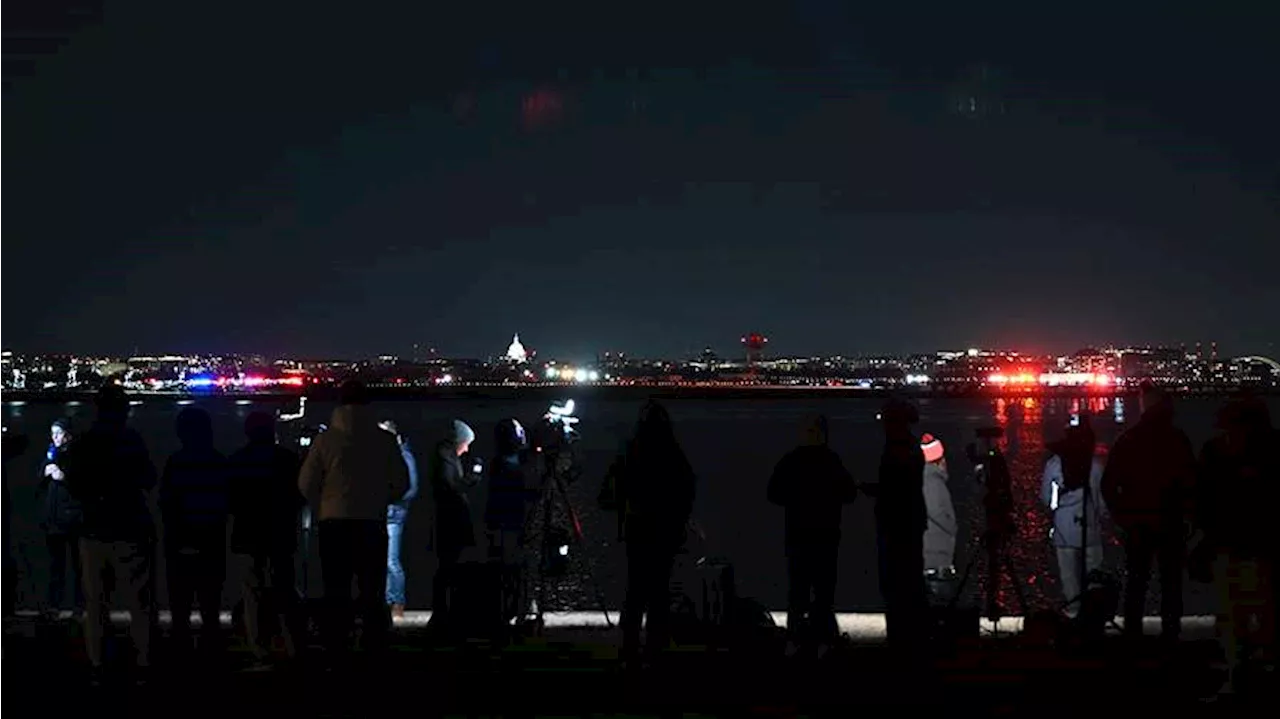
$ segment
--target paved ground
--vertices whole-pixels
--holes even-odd
[[[416,628],[399,628],[391,655],[376,668],[357,657],[352,665],[334,670],[318,659],[287,669],[264,673],[243,671],[249,659],[232,636],[227,653],[179,663],[163,641],[158,649],[155,674],[145,686],[135,686],[123,672],[96,689],[87,683],[79,629],[69,621],[46,626],[25,618],[5,627],[5,708],[57,707],[61,715],[88,708],[123,716],[157,715],[238,716],[561,715],[716,715],[748,713],[782,716],[839,714],[905,704],[943,707],[962,715],[1077,716],[1124,708],[1155,716],[1165,709],[1179,716],[1235,708],[1199,702],[1221,683],[1210,667],[1216,647],[1203,639],[1162,650],[1155,644],[1128,649],[1110,641],[1101,651],[1066,651],[1028,637],[980,638],[937,649],[937,656],[906,667],[893,661],[883,646],[851,641],[821,658],[784,659],[779,642],[764,636],[728,652],[690,646],[668,652],[659,665],[635,674],[619,669],[616,629],[564,629],[496,651],[484,645],[439,646]],[[1275,700],[1270,683],[1255,694],[1258,699]]]

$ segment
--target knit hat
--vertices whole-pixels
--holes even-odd
[[[937,462],[943,459],[945,455],[945,450],[943,444],[937,438],[930,434],[926,433],[921,436],[921,446],[926,463],[932,463]]]
[[[453,437],[456,444],[460,445],[473,442],[476,436],[474,431],[465,422],[456,419],[452,421]]]

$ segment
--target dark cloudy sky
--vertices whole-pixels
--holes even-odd
[[[220,350],[338,356],[407,351],[417,341],[454,356],[501,352],[513,331],[546,354],[582,357],[609,349],[669,357],[712,346],[728,353],[744,331],[764,331],[778,352],[886,352],[984,344],[1055,350],[1096,342],[1218,341],[1227,351],[1276,352],[1280,334],[1280,141],[1275,3],[1212,3],[1198,14],[1037,3],[886,3],[662,3],[429,3],[122,3],[117,6],[14,0],[5,6],[3,326],[4,348],[71,351]]]

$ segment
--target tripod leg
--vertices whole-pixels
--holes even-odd
[[[1025,593],[1019,581],[1015,566],[1011,557],[1006,553],[1004,557],[1004,563],[1006,570],[1009,574],[1011,584],[1015,591],[1024,620],[1028,617],[1028,605],[1026,599]]]

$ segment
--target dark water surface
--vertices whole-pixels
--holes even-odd
[[[765,501],[765,485],[774,463],[798,441],[800,420],[817,411],[830,418],[832,444],[858,479],[874,481],[882,439],[875,417],[879,400],[836,397],[828,400],[669,400],[679,437],[699,477],[695,516],[708,538],[697,551],[726,557],[735,564],[740,592],[776,609],[786,606],[781,511]],[[1039,507],[1038,492],[1046,441],[1058,437],[1075,405],[1100,414],[1094,423],[1101,441],[1110,442],[1138,417],[1134,401],[1094,399],[1016,400],[1022,415],[1008,409],[1015,400],[938,399],[920,401],[922,420],[916,430],[936,435],[946,444],[951,489],[960,520],[957,565],[962,570],[981,530],[980,488],[974,481],[963,449],[979,426],[1003,424],[1020,520],[1013,562],[1032,608],[1048,606],[1058,595],[1046,513]],[[595,399],[578,405],[585,477],[570,490],[583,518],[590,559],[611,607],[619,606],[625,567],[613,516],[595,509],[594,500],[604,470],[630,431],[640,406],[639,401]],[[5,404],[4,421],[10,432],[28,432],[34,440],[32,450],[9,466],[14,533],[20,571],[19,604],[33,608],[43,592],[48,563],[40,530],[35,492],[49,423],[66,415],[82,427],[92,419],[90,404]],[[479,436],[472,450],[487,458],[492,450],[492,428],[502,418],[515,416],[528,426],[547,410],[544,401],[468,400],[388,402],[376,405],[378,415],[396,420],[421,457],[437,437],[432,436],[451,416],[465,419]],[[839,570],[838,607],[846,611],[877,611],[882,608],[877,585],[871,502],[863,497],[846,509]],[[411,511],[403,552],[411,607],[427,607],[435,562],[427,543],[426,503]],[[180,406],[171,398],[148,398],[133,408],[132,421],[148,442],[157,465],[179,446],[172,426]],[[214,416],[217,446],[228,453],[242,444],[242,422],[254,405],[211,399],[197,402]],[[1211,435],[1217,400],[1188,398],[1178,404],[1178,421],[1197,447]],[[555,605],[587,610],[593,605],[587,580],[581,570],[566,578]],[[1212,591],[1194,584],[1188,586],[1188,614],[1201,614],[1213,611]],[[305,423],[326,421],[332,405],[309,405]],[[319,587],[318,562],[311,561],[308,583],[313,594]],[[1117,566],[1122,557],[1109,536],[1108,565]],[[476,490],[473,507],[483,507],[484,486]],[[261,407],[272,412],[281,405],[272,402]],[[229,581],[228,601],[238,595]]]

